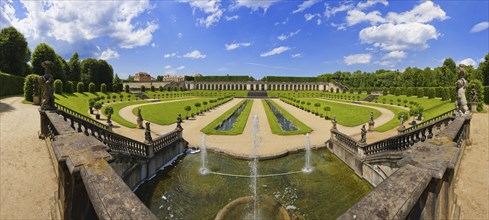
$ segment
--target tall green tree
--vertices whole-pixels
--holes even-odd
[[[112,85],[113,77],[113,69],[111,65],[109,64],[104,60],[101,59],[97,61],[98,65],[98,74],[99,74],[98,78],[98,82],[94,82],[98,85],[99,85],[102,83],[104,83],[108,85]]]
[[[480,63],[478,69],[479,74],[482,75],[483,80],[483,84],[487,86],[489,86],[489,52],[485,57],[483,62]]]
[[[80,77],[81,73],[80,63],[79,56],[77,52],[75,52],[70,59],[68,63],[69,69],[69,74],[67,74],[67,76],[68,80],[73,81],[80,81]]]
[[[56,55],[57,59],[56,60],[55,67],[56,67],[53,73],[53,78],[63,80],[61,81],[66,81],[67,76],[66,76],[69,71],[69,67],[65,60],[60,56],[58,55]]]
[[[87,85],[91,82],[98,82],[98,64],[96,59],[92,58],[88,58],[83,60],[80,62],[80,67],[81,73],[80,80],[86,85]]]
[[[45,72],[44,71],[43,67],[41,66],[42,62],[46,61],[50,61],[56,64],[57,62],[57,57],[55,52],[54,49],[47,44],[46,43],[42,43],[37,46],[32,54],[32,61],[33,73],[36,74],[41,75]]]
[[[123,85],[121,80],[116,73],[114,79],[113,77],[112,86],[112,91],[115,92],[122,92],[122,89]]]
[[[27,63],[30,59],[30,51],[27,43],[24,36],[13,27],[9,27],[1,30],[0,33],[0,71],[14,75],[21,76],[26,76],[30,70]]]

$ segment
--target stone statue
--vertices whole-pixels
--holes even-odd
[[[402,128],[405,118],[404,114],[403,116],[402,114],[399,118],[400,122],[400,125]]]
[[[478,102],[478,97],[477,92],[475,88],[472,88],[471,92],[472,98],[471,102],[476,103]]]
[[[177,128],[183,130],[182,126],[181,125],[182,121],[183,121],[180,113],[177,118]]]
[[[360,142],[362,143],[366,143],[366,136],[367,130],[365,126],[365,124],[364,124],[361,129],[361,137]]]
[[[144,128],[142,122],[143,124],[143,118],[141,112],[142,111],[138,108],[137,124],[137,128],[141,128],[140,129]]]
[[[151,132],[150,127],[150,122],[146,122],[145,138],[145,143],[149,143],[152,142]]]
[[[457,95],[458,97],[456,104],[457,106],[457,110],[459,114],[463,114],[467,112],[468,111],[467,102],[465,94],[465,91],[467,87],[467,82],[464,78],[465,74],[466,76],[466,72],[465,68],[461,67],[460,66],[459,73],[459,78],[456,82]]]
[[[107,114],[107,119],[106,123],[107,121],[107,126],[110,127],[112,127],[111,118],[111,114]]]
[[[54,65],[53,62],[49,61],[45,61],[41,64],[45,71],[44,75],[38,78],[39,84],[41,86],[42,86],[44,91],[43,96],[44,101],[43,102],[41,106],[41,109],[46,110],[55,110],[56,108],[54,105],[54,97],[53,84],[54,80],[52,75],[51,74],[52,69]]]
[[[370,121],[368,123],[369,126],[368,131],[371,131],[369,132],[373,131],[375,123],[374,120],[374,116],[373,112],[370,112]]]
[[[370,121],[373,122],[374,120],[374,116],[373,112],[370,112]]]
[[[332,120],[331,121],[333,125],[332,129],[337,129],[337,123],[336,116],[333,116]]]

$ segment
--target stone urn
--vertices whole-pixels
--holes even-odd
[[[40,105],[41,103],[41,97],[39,96],[33,96],[33,100],[32,104],[35,105]]]

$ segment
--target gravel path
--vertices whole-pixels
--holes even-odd
[[[54,196],[57,189],[57,182],[49,153],[45,141],[38,138],[38,132],[40,129],[40,116],[38,110],[38,106],[22,104],[23,97],[11,97],[0,100],[0,212],[0,219],[51,219],[51,207],[54,203]]]
[[[255,99],[245,128],[242,134],[233,136],[215,135],[206,136],[206,144],[208,148],[238,156],[247,157],[251,154],[251,139],[252,133],[253,115],[257,115],[259,119],[259,136],[260,140],[258,153],[263,157],[275,155],[297,150],[305,148],[305,135],[292,135],[286,136],[273,134],[269,126],[263,106],[260,99]],[[183,126],[184,130],[183,135],[191,147],[200,147],[202,134],[201,129],[232,107],[239,103],[242,99],[237,98],[213,110],[197,117],[193,120],[185,120]],[[277,99],[273,100],[293,115],[298,119],[312,128],[313,130],[310,135],[311,146],[319,146],[324,144],[324,142],[330,138],[330,129],[332,125],[329,121],[323,119],[287,104]],[[133,129],[117,126],[114,131],[143,142],[144,138],[144,129]],[[137,117],[132,114],[132,109],[142,105],[153,104],[153,102],[125,107],[118,113],[125,119],[131,121],[136,121]],[[385,123],[393,118],[394,114],[390,111],[382,108],[369,106],[369,108],[373,108],[381,111],[382,115],[375,120],[378,125]],[[162,126],[152,123],[151,127],[153,134],[163,134],[169,132],[175,128],[175,125]],[[361,126],[351,127],[346,127],[338,125],[339,130],[349,135],[359,134]],[[357,104],[345,103],[353,105]]]
[[[455,194],[457,194],[457,199],[461,206],[461,214],[460,219],[489,219],[489,134],[489,113],[475,113],[471,121],[471,127],[470,132],[472,145],[466,146],[462,158],[455,183]],[[489,109],[487,105],[485,109]]]

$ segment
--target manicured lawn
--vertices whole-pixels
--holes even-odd
[[[230,109],[203,128],[201,131],[206,134],[219,135],[238,135],[242,134],[247,122],[253,104],[253,100],[249,100],[244,109],[238,117],[236,122],[231,130],[216,130],[215,128],[223,121],[233,114],[234,111],[243,104],[247,100],[243,100],[232,108]]]
[[[408,100],[407,107],[413,107],[408,103],[411,101],[419,103],[420,106],[423,107],[423,122],[455,108],[455,104],[449,100],[441,101],[441,98],[434,98],[430,99],[426,97],[420,98],[413,96],[408,97],[404,95],[397,96],[391,95],[385,96],[380,96],[376,99],[379,103],[383,102],[384,97],[386,100],[386,104],[390,103],[390,100],[393,100],[393,104],[397,106],[397,99],[401,99],[401,105],[404,105],[404,100]],[[412,120],[412,116],[410,120]]]
[[[408,110],[395,106],[391,105],[383,104],[368,102],[362,102],[362,105],[373,106],[384,108],[394,113],[395,117],[386,123],[380,126],[374,128],[376,129],[373,130],[380,132],[384,132],[398,127],[400,123],[399,119],[397,118],[399,113],[405,111],[403,112],[408,112]],[[407,119],[405,119],[405,122],[407,122]]]
[[[349,127],[354,127],[366,123],[370,120],[370,112],[373,112],[374,116],[374,119],[379,117],[382,114],[378,110],[364,106],[351,105],[342,103],[335,102],[331,102],[324,99],[315,99],[300,99],[301,101],[310,102],[309,109],[313,111],[316,111],[315,103],[320,103],[321,106],[317,108],[320,114],[327,115],[331,118],[335,115],[338,124]],[[326,106],[331,107],[331,111],[327,112],[322,109]]]
[[[57,94],[55,94],[55,102],[67,107],[79,113],[90,117],[89,112],[89,105],[88,100],[100,96],[107,97],[105,96],[111,95],[109,96],[116,95],[118,98],[115,99],[120,99],[119,97],[120,93],[110,93],[112,92],[106,93],[99,92],[93,93],[86,92],[82,93],[78,93],[76,92],[72,94],[67,93]],[[101,102],[107,103],[107,99],[103,99],[105,100],[101,100]],[[127,94],[128,93],[122,92],[122,93],[126,98]]]
[[[136,128],[136,124],[132,122],[126,120],[120,116],[119,111],[123,108],[132,105],[145,103],[149,103],[149,101],[143,100],[136,100],[138,101],[133,101],[123,102],[107,105],[106,105],[101,109],[101,113],[103,113],[106,107],[110,106],[113,108],[114,112],[111,117],[111,120],[116,122],[121,125],[130,128]]]
[[[199,110],[206,108],[202,103],[205,101],[209,102],[212,98],[196,98],[198,99],[185,100],[174,102],[166,103],[162,103],[151,105],[142,106],[140,107],[143,119],[160,125],[167,125],[175,123],[177,118],[180,113],[183,118],[187,117],[187,113],[183,108],[188,105],[192,108],[188,113],[189,118],[192,113],[197,114],[197,109],[194,104],[198,102],[202,104]],[[137,109],[139,108],[134,108],[132,112],[135,115],[137,115]],[[207,108],[209,108],[211,104],[207,104]],[[219,103],[220,103],[225,100],[220,100]]]
[[[263,104],[269,125],[272,131],[272,133],[282,135],[293,135],[304,134],[312,132],[313,130],[309,127],[297,119],[284,109],[280,106],[275,103],[274,101],[270,100],[271,104],[278,108],[283,115],[294,124],[295,124],[298,129],[299,130],[291,131],[284,131],[282,130],[277,118],[276,117],[272,112],[265,100],[262,100],[262,104]]]

